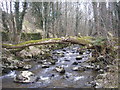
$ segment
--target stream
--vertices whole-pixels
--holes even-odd
[[[17,72],[19,72],[19,70],[14,70],[8,73],[9,74],[4,74],[4,75],[0,77],[1,80],[2,78],[2,87],[5,88],[68,88],[66,87],[75,88],[88,88],[93,87],[93,85],[89,83],[92,82],[98,73],[98,72],[92,69],[89,69],[89,68],[82,71],[75,71],[71,69],[78,66],[80,66],[86,68],[86,67],[90,67],[89,63],[84,62],[88,60],[91,54],[91,52],[86,51],[86,53],[82,54],[82,59],[80,60],[76,60],[76,56],[80,55],[79,54],[79,52],[77,52],[77,50],[79,47],[78,45],[74,45],[74,46],[67,47],[62,49],[55,50],[51,52],[53,56],[51,57],[56,60],[56,61],[55,65],[50,65],[50,66],[46,68],[42,68],[42,64],[37,62],[38,61],[30,61],[29,64],[33,66],[32,68],[27,71],[29,71],[33,72],[35,75],[39,77],[39,78],[36,82],[27,84],[17,83],[15,83],[13,78],[15,77]],[[64,67],[65,71],[65,73],[60,73],[54,70],[57,67],[55,66],[59,66]]]

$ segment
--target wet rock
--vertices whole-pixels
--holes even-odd
[[[100,74],[98,75],[97,75],[96,79],[102,79],[104,77]]]
[[[84,78],[84,76],[76,76],[74,79],[74,81],[77,81]]]
[[[10,58],[2,57],[2,63],[5,65],[6,64],[10,65],[12,62],[12,58]]]
[[[103,79],[98,79],[94,81],[96,82],[96,84],[95,88],[103,88],[104,84]]]
[[[79,54],[82,55],[84,53],[80,51]]]
[[[52,60],[49,62],[53,65],[55,65],[56,61]]]
[[[102,79],[106,77],[107,73],[103,73],[105,74],[101,74],[97,75],[96,79]]]
[[[78,65],[78,63],[77,62],[73,62],[72,65]]]
[[[56,54],[56,52],[52,52],[52,54]]]
[[[103,85],[98,85],[94,88],[103,88]]]
[[[40,49],[34,46],[29,46],[29,48],[27,49],[23,49],[25,50],[20,51],[18,55],[23,58],[33,58],[31,57],[40,55],[41,51]]]
[[[46,77],[40,76],[40,80],[46,81],[50,80],[50,77]]]
[[[73,67],[72,70],[75,71],[85,71],[85,68],[77,66],[75,67]]]
[[[16,65],[18,68],[23,68],[25,64],[24,62],[17,62]]]
[[[7,68],[3,68],[2,73],[7,73],[11,72],[11,69]]]
[[[42,63],[47,62],[47,60],[38,60],[37,63],[44,64]]]
[[[56,75],[52,74],[51,77],[54,77]]]
[[[7,57],[2,57],[2,61],[5,61],[3,62],[7,61]]]
[[[46,61],[41,64],[45,65],[51,65],[51,62],[48,62]]]
[[[29,71],[20,71],[16,76],[14,79],[14,82],[21,83],[32,83],[36,81],[37,80],[37,76],[33,73]]]
[[[86,65],[85,68],[88,69],[94,69],[95,67],[90,65]]]
[[[3,61],[3,66],[5,66],[5,68],[14,69],[23,68],[24,64],[24,62],[18,60],[12,59],[14,60],[8,60],[4,62]]]
[[[87,50],[80,48],[79,49],[78,47],[77,52],[80,52],[82,54]]]
[[[65,52],[66,52],[66,49],[61,50]]]
[[[81,55],[77,56],[76,55],[76,60],[80,60],[84,57]]]
[[[62,77],[65,79],[74,79],[74,77],[72,73],[66,72],[64,76]]]
[[[37,63],[44,64],[52,64],[46,60],[40,60],[38,61],[37,62]]]
[[[49,68],[49,65],[45,64],[44,65],[43,63],[42,68]]]
[[[30,65],[26,65],[22,68],[27,70],[31,68],[33,67]]]
[[[62,53],[59,54],[60,57],[64,57],[64,54]]]
[[[31,61],[31,59],[24,59],[23,61],[27,62]]]
[[[94,81],[90,82],[90,83],[92,87],[95,87],[99,84],[95,81]]]
[[[40,64],[44,63],[40,60],[38,61],[36,62]]]
[[[79,53],[81,55],[85,52],[82,50],[80,50]]]
[[[100,70],[100,65],[97,65],[95,68],[96,71]]]
[[[70,60],[66,59],[65,60],[65,61],[70,62]]]
[[[104,56],[100,56],[96,59],[101,62],[102,61],[103,61],[105,65],[106,63],[107,65],[108,61],[107,62]]]
[[[97,72],[102,73],[104,73],[104,71],[105,70],[101,69]]]
[[[63,53],[63,51],[57,51],[54,53],[59,54]]]
[[[88,50],[83,53],[84,54],[90,54],[90,50]]]
[[[61,57],[64,57],[64,52],[62,51],[57,51],[56,54]]]
[[[71,53],[75,53],[74,49],[72,52],[71,50]]]
[[[18,69],[18,67],[16,65],[12,64],[6,68],[13,69]]]
[[[61,73],[65,73],[65,69],[62,67],[58,66],[54,69],[58,72]]]

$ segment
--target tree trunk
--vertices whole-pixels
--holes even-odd
[[[24,48],[29,46],[40,45],[53,44],[65,44],[69,43],[73,44],[86,45],[92,44],[92,43],[91,39],[87,39],[84,37],[78,38],[80,37],[66,37],[62,38],[49,38],[40,40],[36,40],[32,41],[34,40],[30,41],[27,41],[23,43],[17,44],[16,45],[2,44],[3,49],[4,48],[11,49]]]
[[[75,36],[79,35],[78,34],[78,22],[79,24],[78,20],[79,22],[78,18],[79,19],[78,15],[79,11],[78,2],[75,4],[77,4],[76,11],[76,28],[74,34],[75,32]]]
[[[53,33],[52,31],[53,37],[54,39],[55,37],[55,31],[54,26],[55,28],[54,23],[55,20],[54,15],[54,11],[55,13],[54,6],[54,2],[51,2],[52,6],[52,29]]]
[[[93,33],[97,33],[95,34],[99,35],[99,31],[98,26],[99,28],[98,17],[98,11],[97,6],[97,2],[92,2],[93,9],[94,17],[95,29],[96,32]]]

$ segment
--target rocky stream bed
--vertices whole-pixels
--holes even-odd
[[[2,87],[5,88],[65,88],[69,87],[74,88],[84,88],[97,87],[95,88],[103,87],[103,85],[101,85],[96,82],[96,78],[99,79],[100,79],[105,76],[104,75],[105,69],[101,69],[99,65],[95,65],[94,63],[88,63],[88,62],[92,56],[92,51],[87,49],[83,52],[79,52],[78,50],[80,46],[78,45],[74,45],[62,49],[58,49],[53,51],[50,51],[51,56],[48,58],[42,58],[33,59],[33,58],[16,61],[10,61],[16,63],[11,66],[10,66],[9,62],[6,61],[7,67],[9,67],[10,68],[5,68],[5,66],[3,66],[3,74],[4,75],[0,76],[0,79],[2,79]]]

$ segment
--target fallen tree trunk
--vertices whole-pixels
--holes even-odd
[[[82,46],[92,44],[92,41],[90,37],[64,37],[62,38],[49,38],[38,40],[34,40],[28,41],[18,44],[14,45],[8,44],[2,44],[3,49],[4,48],[11,49],[23,48],[31,46],[39,45],[54,44],[69,44],[67,43],[75,44],[84,45]]]

